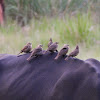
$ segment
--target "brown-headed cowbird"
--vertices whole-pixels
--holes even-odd
[[[69,47],[69,45],[65,44],[61,50],[59,52],[55,58],[56,61],[59,57],[64,56],[68,53]]]
[[[53,43],[52,40],[52,38],[50,38],[48,45],[48,47]]]
[[[28,61],[34,56],[42,55],[43,51],[42,53],[43,48],[42,50],[42,45],[41,44],[37,46],[38,47],[34,49],[28,59],[27,58]]]
[[[32,44],[31,43],[27,43],[24,47],[20,52],[18,55],[23,52],[26,53],[27,53],[31,52],[32,48]]]
[[[74,57],[78,55],[79,53],[79,46],[77,45],[74,51],[73,51],[68,55],[69,56],[64,59],[67,60],[68,60],[69,57]]]
[[[48,48],[46,52],[50,51],[51,52],[57,51],[58,46],[58,42],[54,42],[56,43],[52,43]]]

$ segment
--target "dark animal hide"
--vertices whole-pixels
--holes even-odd
[[[29,63],[26,59],[28,58],[30,54],[26,54],[19,57],[18,57],[14,55],[5,55],[0,57],[0,100],[100,100],[100,62],[94,59],[89,59],[85,61],[79,59],[69,58],[66,62],[63,57],[56,61],[56,60],[53,59],[55,58],[57,54],[56,53],[50,54],[48,53],[44,55],[36,58],[33,58]]]

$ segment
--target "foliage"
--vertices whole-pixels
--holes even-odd
[[[79,57],[83,59],[90,58],[88,57],[93,57],[99,59],[100,61],[100,52],[99,54],[100,48],[100,25],[96,25],[95,22],[94,24],[91,18],[91,13],[83,15],[79,14],[75,16],[77,17],[67,17],[64,19],[58,18],[52,18],[48,20],[48,17],[44,17],[39,20],[37,20],[33,19],[28,25],[22,28],[15,22],[11,20],[8,20],[7,24],[5,26],[1,27],[0,28],[0,53],[8,53],[17,54],[22,47],[28,42],[32,42],[34,49],[39,43],[43,44],[43,48],[46,49],[47,49],[47,44],[49,40],[50,37],[52,37],[54,42],[57,41],[59,42],[59,49],[65,44],[69,44],[70,46],[70,51],[71,51],[76,47],[74,46],[78,44],[80,47],[80,53]]]
[[[77,44],[80,46],[80,53],[78,57],[85,59],[91,57],[96,58],[100,60],[100,13],[100,9],[99,4],[100,6],[100,0],[5,0],[6,11],[6,15],[7,21],[5,25],[6,26],[0,27],[0,53],[10,53],[15,54],[19,53],[19,50],[28,42],[32,42],[34,49],[39,43],[43,44],[44,49],[47,49],[47,44],[50,37],[52,37],[54,41],[58,41],[59,43],[59,50],[63,45],[64,44],[69,44],[70,46],[70,50],[69,52],[73,50]],[[20,27],[18,23],[22,25],[27,25],[23,27]],[[35,20],[38,19],[40,20]]]
[[[99,16],[98,18],[100,18],[100,12],[99,14],[100,9],[99,4],[100,6],[100,1],[98,0],[5,0],[6,11],[6,15],[12,18],[13,19],[17,20],[17,22],[20,22],[22,24],[27,24],[32,17],[33,19],[33,16],[38,19],[39,17],[40,19],[40,16],[48,15],[49,16],[55,16],[60,15],[64,16],[66,14],[70,15],[75,14],[80,11],[87,12],[85,11],[92,10],[94,14],[96,11]]]

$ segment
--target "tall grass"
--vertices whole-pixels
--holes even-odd
[[[70,15],[75,14],[80,11],[83,12],[87,12],[89,10],[93,11],[93,15],[95,15],[94,13],[98,12],[96,13],[99,15],[95,16],[98,18],[98,21],[100,16],[99,10],[100,12],[100,6],[99,8],[100,2],[99,0],[5,0],[6,12],[6,16],[8,16],[13,19],[16,20],[22,24],[27,24],[30,20],[31,18],[32,20],[33,16],[38,19],[40,18],[40,16],[48,15],[49,16],[56,16],[61,15],[63,16],[67,14],[69,15],[70,13]]]
[[[78,57],[84,59],[91,57],[96,58],[100,60],[100,52],[99,54],[100,48],[100,25],[96,25],[92,20],[90,16],[91,16],[91,14],[87,14],[83,15],[79,14],[75,17],[68,17],[68,15],[65,19],[57,18],[50,18],[48,21],[48,17],[44,17],[39,20],[39,21],[34,19],[26,26],[22,28],[16,23],[16,21],[9,20],[5,26],[1,27],[0,28],[0,53],[4,53],[17,54],[22,47],[28,42],[32,42],[34,49],[39,43],[43,44],[43,48],[47,50],[47,46],[49,38],[52,37],[53,39],[53,41],[58,41],[59,43],[59,50],[63,45],[64,44],[69,44],[70,46],[70,51],[72,51],[75,47],[78,44],[80,47],[80,53]]]

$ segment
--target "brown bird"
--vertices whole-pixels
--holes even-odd
[[[53,52],[55,51],[58,52],[57,50],[58,46],[58,42],[54,42],[56,43],[52,43],[48,48],[46,52],[48,51]]]
[[[68,53],[69,47],[69,45],[65,44],[61,50],[59,52],[55,58],[56,61],[59,57],[64,56]]]
[[[34,49],[31,54],[27,60],[29,61],[33,56],[38,56],[43,54],[42,49],[43,51],[42,46],[41,44],[37,46],[38,47]]]
[[[52,40],[52,38],[50,38],[48,45],[48,47],[53,43]]]
[[[31,52],[32,48],[32,44],[31,43],[27,43],[24,47],[20,52],[18,55],[23,52],[26,53],[27,53]]]
[[[77,45],[74,51],[73,51],[68,55],[69,56],[64,59],[67,60],[68,60],[69,57],[74,57],[78,55],[79,53],[79,46]]]

